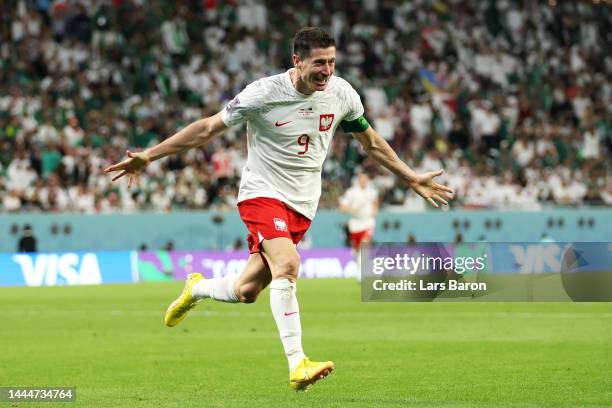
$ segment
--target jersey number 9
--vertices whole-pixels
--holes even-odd
[[[304,134],[303,134],[298,137],[297,142],[300,146],[304,147],[303,151],[298,152],[298,155],[302,155],[308,152],[309,145],[309,141],[310,139],[308,135]]]

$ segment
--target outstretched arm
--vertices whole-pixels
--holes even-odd
[[[131,185],[133,177],[145,168],[150,162],[164,157],[170,155],[183,152],[190,149],[204,145],[213,138],[223,133],[227,128],[221,117],[220,112],[210,117],[198,120],[190,124],[169,138],[154,146],[141,152],[135,152],[127,151],[128,158],[105,169],[105,173],[120,171],[111,179],[114,181],[126,175],[129,179],[128,185]]]
[[[444,170],[440,170],[419,174],[415,172],[399,158],[395,152],[383,138],[370,126],[362,132],[353,132],[353,137],[359,141],[369,156],[388,169],[405,182],[418,194],[428,201],[434,207],[439,207],[438,202],[444,204],[448,205],[448,200],[453,198],[453,189],[435,182],[434,178],[442,174]]]

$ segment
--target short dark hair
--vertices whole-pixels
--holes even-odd
[[[335,47],[336,44],[334,38],[329,35],[326,31],[318,27],[304,27],[299,30],[294,37],[293,44],[293,53],[298,55],[302,58],[307,58],[310,54],[311,50],[315,48],[322,48]]]

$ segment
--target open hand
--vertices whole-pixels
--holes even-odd
[[[436,171],[428,172],[417,176],[416,180],[411,183],[410,184],[414,191],[428,201],[434,207],[438,208],[440,203],[448,205],[447,199],[448,201],[454,197],[454,192],[450,187],[442,185],[434,181],[434,178],[442,174],[444,170],[438,170]]]
[[[132,152],[128,150],[127,152],[128,158],[120,162],[110,166],[105,169],[105,173],[119,171],[119,173],[112,177],[112,182],[126,175],[128,176],[128,187],[130,187],[134,177],[144,169],[151,161],[148,155],[144,152]]]

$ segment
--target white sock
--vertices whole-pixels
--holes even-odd
[[[286,279],[274,279],[270,285],[270,302],[272,313],[275,319],[286,355],[288,360],[290,373],[305,356],[302,349],[301,338],[301,326],[299,312],[299,308],[296,295],[296,283]]]
[[[195,284],[192,289],[192,296],[197,299],[210,298],[219,301],[231,303],[236,303],[240,301],[235,291],[235,283],[239,276],[238,274],[231,274],[223,277],[210,279],[203,279]]]

